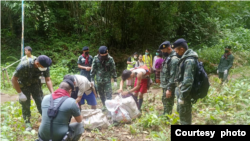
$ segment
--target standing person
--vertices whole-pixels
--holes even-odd
[[[162,58],[162,54],[160,51],[157,60],[156,58],[154,69],[155,67],[155,82],[158,84],[160,84],[160,73],[162,68],[162,64],[164,60]]]
[[[194,80],[194,78],[197,67],[195,59],[198,59],[198,54],[191,49],[188,49],[188,46],[186,40],[181,38],[181,39],[176,40],[173,45],[173,47],[177,53],[177,57],[180,58],[178,65],[176,76],[176,79],[177,85],[175,89],[175,94],[177,97],[177,108],[179,113],[181,126],[182,125],[190,125],[192,120],[192,116],[191,113],[192,109],[191,98],[191,91]],[[182,64],[186,65],[184,66],[186,67],[182,68]]]
[[[97,96],[95,91],[94,84],[89,81],[85,76],[79,75],[65,75],[64,78],[64,80],[67,79],[71,80],[73,82],[76,89],[74,92],[72,89],[71,96],[72,98],[76,99],[76,101],[80,107],[80,111],[81,109],[81,105],[84,104],[85,104],[85,99],[87,102],[87,104],[91,106],[91,109],[96,109],[97,101],[96,103],[96,98]]]
[[[143,59],[142,60],[147,67],[150,71],[150,73],[153,73],[152,62],[152,54],[151,56],[148,49],[145,50],[145,55],[143,55]],[[148,81],[148,90],[149,88],[149,87],[153,82],[151,78],[149,76]]]
[[[138,58],[138,55],[136,51],[133,55],[134,56],[129,57],[127,60],[127,70],[133,69],[135,65],[137,60],[138,60],[137,56]],[[129,87],[132,87],[132,83],[134,82],[134,79],[130,79],[132,80],[127,80],[126,83],[127,89],[129,89]]]
[[[83,54],[78,57],[78,68],[80,68],[81,69],[80,74],[84,76],[90,81],[91,81],[90,74],[91,67],[92,65],[93,58],[90,54],[89,56],[89,47],[85,46],[84,48],[83,46],[82,52],[83,50]]]
[[[156,60],[160,58],[159,55],[161,51],[158,49],[156,52],[156,56],[154,56],[153,60],[153,64],[152,68],[155,74],[156,69],[155,66]],[[154,83],[156,83],[156,74],[154,78]]]
[[[141,108],[143,101],[143,97],[146,92],[147,94],[147,87],[148,79],[150,72],[150,71],[145,64],[144,66],[141,67],[133,70],[124,70],[122,74],[122,79],[120,83],[120,89],[117,91],[120,93],[122,93],[122,95],[126,95],[130,93],[134,92],[134,98],[137,103],[138,107],[138,108],[141,112]],[[125,92],[123,92],[123,87],[124,81],[128,79],[133,79],[131,78],[136,77],[135,84],[134,83],[134,88]],[[138,95],[139,97],[139,102],[138,99]]]
[[[164,108],[164,110],[163,115],[168,114],[172,114],[173,104],[174,106],[175,90],[175,84],[174,80],[175,80],[176,71],[179,59],[178,58],[175,51],[171,48],[171,45],[169,41],[164,41],[159,47],[159,48],[162,52],[164,59],[163,63],[162,64],[162,68],[160,74],[160,86],[163,90],[162,101]]]
[[[143,57],[141,53],[139,56],[139,58],[135,65],[135,68],[140,67],[144,65],[144,62],[142,60]]]
[[[25,51],[25,55],[27,56],[23,56],[21,60],[21,62],[27,60],[32,60],[38,57],[32,55],[31,52],[32,54],[32,48],[30,46],[26,46],[24,49]]]
[[[111,78],[112,76],[114,80],[114,86],[116,89],[117,85],[117,76],[115,63],[113,59],[109,54],[108,52],[108,48],[105,46],[100,46],[99,50],[99,54],[94,57],[90,75],[91,77],[91,82],[95,83],[94,82],[94,78],[96,77],[97,88],[103,105],[103,110],[107,110],[106,109],[105,103],[106,99],[111,100],[112,98]]]
[[[31,94],[36,104],[38,110],[40,114],[42,114],[41,105],[42,100],[43,98],[43,94],[41,86],[42,83],[46,83],[48,88],[51,93],[53,93],[53,88],[52,83],[50,77],[50,69],[49,67],[52,63],[52,61],[48,56],[44,55],[40,55],[39,57],[33,60],[30,60],[22,61],[17,67],[12,78],[12,83],[19,96],[19,101],[22,106],[22,113],[26,126],[26,130],[31,132],[32,128],[30,121],[31,114],[30,107],[31,104],[30,101]],[[40,76],[40,81],[39,79]]]
[[[218,66],[217,75],[218,73],[220,80],[221,78],[222,82],[221,84],[225,82],[228,82],[228,75],[229,71],[233,65],[234,57],[231,53],[231,46],[226,46],[225,48],[225,52],[222,56],[220,60],[220,62]]]
[[[142,60],[145,64],[147,67],[148,68],[150,69],[148,70],[152,70],[152,54],[151,56],[148,49],[145,50],[145,55],[143,55],[143,59]]]
[[[84,131],[84,128],[82,123],[82,118],[79,107],[78,106],[76,102],[73,98],[70,98],[70,95],[73,89],[74,89],[74,85],[72,81],[68,79],[64,79],[60,84],[58,89],[53,93],[49,95],[46,95],[42,101],[42,121],[38,131],[38,135],[39,139],[35,141],[47,141],[51,139],[51,140],[56,141],[61,141],[67,133],[68,132],[70,132],[71,137],[71,141],[78,141]],[[50,118],[47,113],[50,107],[51,103],[52,99],[53,100],[53,104],[55,108],[63,98],[67,98],[61,105],[58,110],[58,114],[57,115],[53,120],[52,125],[53,125],[52,130],[50,125],[51,123]],[[72,123],[70,124],[69,122],[72,116],[74,117],[77,122],[76,123]]]

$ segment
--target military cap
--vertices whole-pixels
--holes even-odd
[[[82,51],[85,51],[90,49],[86,46],[84,47],[83,47]]]
[[[49,67],[52,63],[52,61],[48,56],[44,55],[40,55],[39,57],[38,55],[37,61],[44,67]]]
[[[174,42],[172,47],[173,49],[183,44],[183,43],[187,43],[187,41],[185,39],[181,38],[179,39]]]
[[[231,46],[227,46],[224,48],[228,49],[231,49]]]
[[[106,54],[108,49],[107,48],[106,46],[100,46],[99,51],[100,54]]]
[[[29,46],[27,46],[23,49],[26,49],[31,52],[32,52],[32,48]]]
[[[159,47],[160,50],[165,48],[171,45],[169,41],[166,41],[162,43]]]

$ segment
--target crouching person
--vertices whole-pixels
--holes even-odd
[[[91,109],[96,109],[96,105],[97,105],[96,99],[97,95],[95,90],[94,83],[90,82],[87,78],[87,77],[80,75],[69,75],[69,74],[64,76],[64,80],[67,79],[71,80],[74,84],[75,88],[75,91],[72,91],[71,96],[72,98],[76,99],[76,101],[79,105],[80,106],[85,104],[85,99],[87,102],[87,104],[91,106]],[[81,107],[80,108],[81,110]]]
[[[71,80],[67,79],[66,79],[62,81],[59,87],[55,92],[50,95],[45,96],[43,100],[42,101],[42,121],[38,131],[39,141],[62,141],[67,135],[67,141],[77,141],[80,139],[81,135],[84,131],[84,128],[82,124],[81,125],[82,118],[78,104],[77,104],[75,99],[71,98],[70,95],[72,91],[73,88],[74,90],[74,85]],[[74,119],[78,122],[69,124],[70,120],[73,115]],[[56,112],[50,112],[56,109],[58,110],[58,114],[53,114]],[[57,108],[59,105],[59,108],[57,109]]]
[[[122,79],[120,83],[120,89],[118,91],[120,94],[121,92],[123,96],[129,95],[127,94],[134,92],[133,98],[134,98],[138,106],[138,108],[141,112],[141,108],[143,101],[143,96],[146,92],[147,93],[148,84],[148,80],[149,78],[150,72],[146,65],[145,65],[141,67],[133,70],[124,70],[122,74]],[[135,83],[133,88],[130,90],[123,92],[123,85],[125,80],[129,80],[133,78],[134,77],[136,77]],[[138,94],[139,96],[139,101],[137,101],[138,99]]]

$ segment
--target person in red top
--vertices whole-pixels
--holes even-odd
[[[150,72],[146,65],[143,66],[138,68],[137,68],[133,70],[124,70],[122,74],[122,79],[120,83],[120,89],[118,91],[120,94],[121,92],[123,96],[128,94],[134,92],[134,94],[133,96],[135,100],[137,103],[138,108],[141,112],[141,108],[143,101],[143,97],[144,93],[147,93],[148,85],[148,81],[150,73]],[[134,88],[133,88],[130,90],[123,92],[123,87],[124,81],[128,79],[131,79],[136,76],[135,85],[134,83]],[[139,97],[139,102],[137,99],[138,95]]]

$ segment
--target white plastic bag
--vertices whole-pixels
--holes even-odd
[[[116,99],[110,100],[106,100],[105,104],[109,112],[110,110],[112,117],[113,122],[114,121],[121,122],[121,121],[127,123],[131,122],[131,119],[133,119],[137,117],[140,113],[134,100],[132,96],[126,98],[122,98],[121,95],[119,95],[114,98]]]
[[[130,96],[126,98],[122,98],[122,102],[121,107],[125,109],[129,114],[131,119],[133,119],[139,116],[140,114],[140,112],[135,101],[132,96]]]
[[[83,110],[82,109],[81,114],[83,118],[82,122],[83,124],[85,129],[91,129],[91,130],[95,128],[109,128],[107,127],[111,125],[110,124],[107,119],[105,115],[103,114],[101,109],[89,109],[87,110]]]

